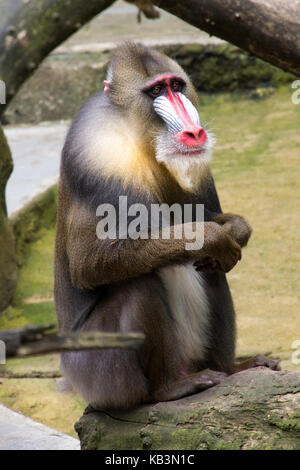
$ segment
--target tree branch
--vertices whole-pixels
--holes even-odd
[[[243,0],[187,0],[183,1],[165,0],[151,0],[155,4],[198,28],[232,43],[258,57],[285,70],[300,76],[300,2],[296,0]]]
[[[120,348],[137,349],[142,343],[144,339],[144,334],[140,333],[122,333],[98,332],[94,331],[63,334],[46,334],[54,325],[50,324],[48,325],[31,325],[21,329],[0,331],[0,340],[5,342],[7,357],[24,357],[59,352],[109,348]]]
[[[284,371],[278,372],[262,367],[233,374],[220,384],[205,391],[178,400],[144,405],[126,412],[113,410],[106,411],[96,410],[89,406],[82,417],[75,425],[81,444],[81,450],[152,450],[197,450],[295,450],[299,448],[300,371]],[[201,456],[197,462],[197,451],[190,463],[200,464]],[[165,459],[162,463],[169,463]]]
[[[6,83],[6,106],[22,84],[33,72],[50,52],[92,18],[111,5],[116,0],[33,0],[29,1],[19,0],[1,0],[0,7],[0,79]],[[0,116],[5,111],[5,105],[0,105]]]

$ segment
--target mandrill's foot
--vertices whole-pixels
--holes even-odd
[[[241,363],[236,365],[235,368],[234,372],[239,372],[250,368],[261,367],[266,367],[271,369],[272,370],[276,371],[280,371],[281,369],[279,365],[280,360],[276,360],[262,355],[258,355],[254,357],[242,362]]]
[[[203,370],[203,371],[186,376],[179,379],[167,385],[162,387],[155,392],[154,397],[155,401],[165,401],[174,400],[190,395],[200,392],[220,383],[224,381],[228,374],[221,372],[215,371],[208,369]]]

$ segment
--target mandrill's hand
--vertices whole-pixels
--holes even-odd
[[[219,270],[225,272],[229,272],[241,258],[241,249],[238,243],[237,244],[224,228],[214,222],[209,222],[206,226],[207,228],[204,235],[204,242],[205,256],[195,262],[194,265],[197,271],[202,271],[206,272]]]
[[[224,228],[231,237],[242,247],[246,246],[251,235],[252,229],[248,222],[244,218],[240,216],[229,213],[224,214],[219,214],[215,216],[213,220]]]

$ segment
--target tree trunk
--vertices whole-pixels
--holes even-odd
[[[182,1],[165,0],[151,0],[155,4],[198,28],[232,43],[258,57],[276,66],[300,76],[300,2],[296,0],[189,0]]]
[[[6,106],[24,81],[28,78],[50,52],[92,18],[111,5],[116,0],[33,0],[29,1],[21,0],[2,0],[0,4],[0,79],[6,83]],[[0,116],[4,112],[5,106],[0,105]]]
[[[7,181],[13,169],[12,157],[5,137],[0,125],[0,313],[8,306],[14,293],[17,278],[16,273],[15,242],[12,228],[10,223],[7,218],[7,215],[5,199],[5,190]]]
[[[82,418],[76,423],[75,428],[79,436],[83,450],[205,450],[228,449],[300,449],[300,372],[281,371],[275,372],[265,368],[256,368],[232,375],[221,384],[201,393],[179,400],[143,406],[130,412],[96,411],[88,407]]]

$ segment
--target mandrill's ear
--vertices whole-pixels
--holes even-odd
[[[107,95],[109,95],[110,91],[110,87],[111,83],[109,81],[105,80],[104,81],[104,93]]]

